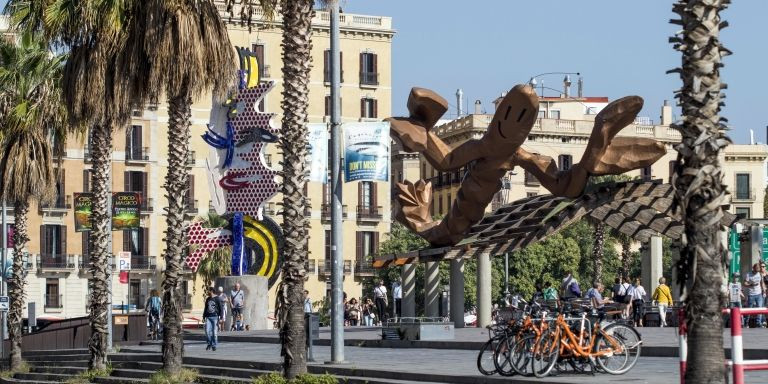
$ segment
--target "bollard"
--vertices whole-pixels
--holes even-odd
[[[307,357],[307,362],[315,362],[313,355],[313,340],[319,337],[319,316],[315,313],[305,313],[305,331],[306,335]]]
[[[685,311],[683,307],[680,307],[678,313],[679,346],[680,366],[680,383],[685,384],[685,377],[687,366],[687,328],[685,320]]]
[[[743,351],[742,328],[742,322],[741,307],[733,307],[731,310],[731,319],[730,317],[732,342],[731,347],[733,383],[735,384],[743,384],[744,380],[744,364]]]

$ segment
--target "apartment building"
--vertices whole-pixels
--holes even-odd
[[[589,139],[596,114],[610,102],[607,97],[561,97],[540,97],[539,116],[523,146],[527,151],[549,156],[555,160],[560,170],[566,170],[580,160]],[[724,170],[724,180],[731,194],[730,212],[746,218],[763,218],[764,189],[766,185],[766,161],[768,157],[768,146],[761,144],[735,144],[727,146],[721,158]],[[651,166],[626,173],[631,177],[652,180],[660,179],[669,183],[677,157],[674,145],[680,142],[681,133],[669,125],[673,122],[672,107],[666,102],[661,107],[659,118],[638,117],[634,123],[624,129],[618,136],[651,138],[667,144],[667,154]],[[448,212],[455,197],[466,168],[450,172],[438,172],[424,159],[420,157],[421,176],[433,183],[432,215],[443,215]],[[435,128],[436,134],[454,148],[468,140],[482,137],[494,115],[481,113],[482,108],[476,108],[475,113],[462,116]],[[489,211],[519,199],[536,195],[549,193],[533,175],[518,167],[502,178],[502,189],[487,208]],[[415,163],[411,160],[410,167]]]
[[[127,282],[121,283],[116,272],[112,280],[113,303],[116,309],[142,310],[149,291],[159,287],[162,280],[166,202],[163,185],[168,166],[167,153],[168,109],[163,102],[133,112],[131,122],[114,133],[111,191],[137,191],[145,195],[140,230],[113,232],[111,248],[113,254],[130,251],[132,268]],[[87,313],[88,291],[87,285],[88,233],[75,233],[72,204],[74,193],[90,191],[90,143],[87,134],[82,138],[71,137],[64,148],[57,149],[63,153],[55,203],[45,206],[33,205],[30,209],[30,241],[27,246],[27,302],[35,302],[37,316],[64,318],[82,316]],[[395,33],[390,17],[347,14],[341,14],[342,83],[341,87],[342,121],[378,121],[391,114],[391,44]],[[362,281],[373,275],[370,258],[390,228],[390,183],[353,182],[344,184],[344,209],[343,222],[345,291],[352,296],[362,295]],[[259,57],[261,79],[276,83],[259,106],[262,110],[277,114],[271,123],[278,128],[281,117],[282,68],[281,49],[281,18],[278,14],[272,21],[257,21],[251,30],[226,16],[223,1],[218,4],[227,23],[233,45],[251,49]],[[307,288],[315,301],[325,296],[327,283],[330,279],[329,246],[330,229],[329,186],[311,181],[307,187],[310,205],[305,213],[310,222]],[[205,162],[210,147],[200,138],[206,129],[213,103],[210,96],[203,96],[192,105],[191,152],[188,162],[191,172],[186,214],[189,221],[210,212],[210,194]],[[313,40],[309,114],[310,123],[328,122],[330,113],[329,14],[319,9],[313,20]],[[202,307],[201,282],[194,279],[194,271],[186,269],[182,288],[185,292],[184,311],[194,314]],[[266,205],[264,214],[280,222],[279,194]],[[280,155],[276,145],[269,145],[265,159],[269,166],[279,169]],[[13,223],[13,209],[8,208],[9,222]],[[274,286],[268,302],[274,303]]]

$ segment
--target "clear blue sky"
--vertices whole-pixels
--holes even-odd
[[[557,71],[581,72],[584,79],[585,96],[607,96],[612,99],[636,93],[645,99],[645,107],[641,114],[657,121],[663,100],[673,101],[673,91],[682,85],[678,75],[664,73],[680,64],[680,55],[666,40],[680,27],[667,22],[676,16],[671,10],[672,1],[626,1],[606,0],[572,1],[539,0],[535,1],[484,0],[470,1],[442,0],[341,0],[344,12],[391,16],[397,33],[393,42],[393,113],[404,114],[408,91],[413,85],[434,89],[454,104],[456,88],[462,88],[472,111],[472,103],[478,98],[490,113],[490,102],[502,92],[538,73]],[[721,39],[734,54],[727,57],[720,75],[728,85],[723,114],[734,128],[729,134],[736,143],[748,143],[750,128],[755,130],[756,141],[766,143],[768,100],[768,52],[765,47],[765,17],[768,13],[768,1],[736,1],[722,15],[731,25],[722,32]],[[544,76],[545,86],[561,89],[563,75]]]
[[[437,91],[453,103],[456,89],[462,88],[471,108],[474,100],[479,99],[490,113],[490,102],[502,92],[538,73],[557,71],[581,72],[585,82],[585,95],[615,98],[631,94],[641,95],[647,101],[641,114],[657,121],[663,99],[673,100],[673,91],[682,84],[676,74],[666,75],[665,71],[680,65],[680,56],[666,40],[679,28],[667,22],[676,15],[671,12],[672,1],[627,1],[605,0],[576,1],[538,0],[484,0],[468,1],[444,0],[340,0],[345,12],[391,16],[397,33],[393,43],[393,113],[404,114],[408,90],[413,86],[427,87]],[[736,143],[748,143],[750,128],[755,131],[756,141],[766,143],[768,91],[768,51],[765,47],[765,17],[768,13],[768,1],[736,1],[722,16],[732,25],[723,31],[721,39],[734,54],[725,58],[722,78],[729,86],[722,115],[728,119],[733,129],[729,134]],[[544,76],[545,86],[561,89],[562,75]]]

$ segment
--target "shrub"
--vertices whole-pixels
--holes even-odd
[[[151,384],[172,384],[191,383],[196,381],[199,375],[199,371],[192,369],[183,368],[177,375],[169,375],[164,371],[159,371],[155,373],[150,377],[149,382]]]
[[[92,382],[94,378],[99,377],[107,377],[111,375],[113,368],[108,362],[106,369],[94,370],[87,370],[76,375],[66,380],[65,383],[70,384],[86,384]]]
[[[307,374],[300,375],[290,381],[285,379],[282,375],[276,372],[273,372],[268,374],[256,377],[253,380],[253,384],[339,384],[340,382],[335,376],[328,374],[319,375]]]
[[[13,377],[16,373],[27,373],[30,371],[30,367],[26,361],[23,361],[19,368],[15,370],[8,370],[0,371],[0,377],[5,378],[9,378]]]

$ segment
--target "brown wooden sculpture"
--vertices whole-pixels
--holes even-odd
[[[517,165],[532,173],[553,195],[571,197],[582,195],[590,175],[618,174],[651,165],[666,153],[664,145],[656,140],[643,138],[614,138],[619,131],[634,121],[643,104],[642,98],[635,96],[624,97],[609,104],[597,115],[589,141],[581,160],[566,171],[559,171],[556,162],[550,157],[530,153],[521,148],[537,118],[539,109],[538,97],[531,87],[517,84],[500,102],[483,138],[467,141],[453,150],[431,131],[437,121],[448,109],[447,101],[432,91],[421,88],[413,88],[408,99],[409,118],[396,117],[387,119],[391,124],[391,134],[409,151],[420,152],[435,169],[442,172],[454,170],[473,162],[462,182],[450,211],[441,221],[433,221],[430,216],[431,184],[423,181],[398,183],[400,205],[396,219],[436,246],[455,244],[461,240],[468,229],[482,218],[486,207],[501,187],[500,179]]]

